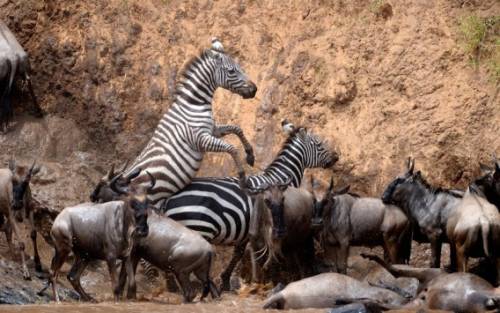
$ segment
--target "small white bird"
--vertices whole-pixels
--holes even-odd
[[[224,48],[220,40],[216,37],[212,37],[212,49],[220,52],[224,52]]]

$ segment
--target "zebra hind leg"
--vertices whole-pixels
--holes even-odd
[[[241,260],[243,258],[246,247],[248,240],[245,240],[244,242],[235,246],[233,253],[233,255],[227,267],[221,275],[220,277],[221,279],[221,286],[220,290],[223,291],[230,291],[230,278],[233,271],[236,266]]]

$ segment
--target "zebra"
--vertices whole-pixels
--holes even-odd
[[[232,271],[243,256],[249,237],[250,224],[255,222],[254,198],[242,189],[236,177],[212,178],[196,178],[182,190],[172,196],[162,204],[161,210],[165,215],[198,232],[206,239],[213,244],[235,246],[232,258],[227,268],[221,275],[222,289],[229,290],[229,281]],[[261,186],[265,185],[269,186],[282,184],[288,181],[292,187],[300,187],[305,168],[329,168],[338,160],[338,155],[327,148],[326,144],[304,127],[295,127],[285,120],[282,124],[284,130],[289,132],[288,137],[274,161],[259,175],[247,176],[247,183],[250,188],[257,189]]]
[[[253,98],[258,88],[247,76],[237,63],[228,55],[224,51],[223,45],[217,38],[213,38],[211,48],[203,50],[200,55],[189,61],[180,75],[181,79],[177,83],[173,104],[160,121],[152,137],[144,149],[122,175],[128,175],[138,169],[142,169],[141,174],[133,180],[137,184],[147,184],[148,180],[146,170],[154,176],[157,181],[155,188],[148,195],[148,199],[157,209],[164,200],[190,183],[198,170],[205,152],[226,152],[230,154],[236,165],[240,182],[245,185],[245,172],[237,149],[232,145],[223,141],[220,137],[237,131],[239,127],[224,125],[216,126],[212,115],[212,100],[215,91],[219,86],[241,96],[245,99]],[[253,166],[253,152],[250,146],[245,148],[247,155],[247,163]]]

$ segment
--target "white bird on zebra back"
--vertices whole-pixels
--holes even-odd
[[[225,152],[230,154],[236,165],[240,182],[244,185],[246,180],[243,165],[238,150],[232,145],[220,139],[231,132],[243,138],[243,133],[239,127],[231,125],[216,125],[213,118],[212,101],[215,90],[220,87],[228,90],[241,96],[245,99],[254,98],[257,88],[237,63],[226,53],[220,41],[216,38],[212,43],[212,47],[203,51],[197,56],[189,61],[178,77],[173,103],[170,108],[161,119],[150,141],[128,169],[123,173],[125,178],[137,168],[145,169],[133,183],[147,184],[149,180],[145,172],[150,172],[157,180],[156,186],[148,195],[149,200],[157,209],[165,199],[189,184],[199,169],[205,152]],[[252,166],[254,162],[253,150],[250,144],[245,139],[246,162]],[[94,194],[100,194],[97,189]]]

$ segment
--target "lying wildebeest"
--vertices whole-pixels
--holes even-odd
[[[9,100],[11,90],[14,82],[14,78],[18,75],[26,82],[32,99],[35,110],[35,114],[38,116],[42,116],[42,111],[38,105],[31,83],[30,72],[30,65],[27,53],[18,42],[13,34],[4,22],[0,20],[0,86],[2,86],[2,90],[0,90],[0,130],[7,130],[8,124],[12,117],[13,111]]]
[[[161,216],[153,211],[148,216],[148,235],[137,240],[134,245],[131,255],[131,260],[134,273],[137,267],[139,259],[142,258],[166,272],[173,272],[182,289],[185,302],[191,302],[194,298],[196,294],[192,287],[189,277],[192,272],[203,284],[204,289],[200,300],[207,296],[210,291],[213,298],[217,298],[219,294],[214,284],[210,278],[210,271],[212,264],[212,260],[215,253],[211,245],[198,233],[189,229],[184,226],[165,216]],[[129,282],[128,298],[135,298],[135,284],[131,285]],[[125,271],[122,270],[120,280],[120,289],[122,289],[125,282]]]
[[[494,167],[490,167],[481,163],[480,162],[480,167],[482,171],[482,176],[476,179],[474,183],[478,186],[485,195],[489,202],[495,205],[500,212],[500,162],[494,153],[493,158]]]
[[[462,200],[460,194],[453,191],[440,188],[435,188],[428,184],[422,176],[420,171],[414,173],[414,161],[410,157],[408,160],[406,173],[402,176],[398,177],[391,182],[383,193],[382,201],[387,204],[393,204],[401,208],[412,222],[413,239],[419,242],[430,242],[432,256],[431,267],[440,267],[441,247],[443,242],[448,242],[446,235],[446,224],[450,215]],[[455,268],[454,259],[451,259],[451,267]]]
[[[65,208],[55,219],[51,232],[55,246],[55,254],[52,260],[51,269],[51,281],[55,300],[59,301],[56,283],[60,269],[70,252],[74,254],[75,260],[67,277],[74,288],[80,295],[83,300],[88,301],[93,300],[83,289],[80,284],[80,277],[90,261],[97,259],[106,261],[109,269],[115,301],[119,299],[120,290],[116,278],[116,259],[122,259],[122,271],[126,270],[130,285],[135,285],[135,278],[130,260],[130,253],[136,237],[145,237],[148,233],[147,217],[148,201],[146,195],[154,186],[156,181],[150,174],[151,184],[147,189],[141,185],[119,186],[115,183],[121,178],[121,174],[112,180],[110,184],[114,191],[123,195],[123,201],[114,201],[101,204],[87,203]],[[140,169],[133,172],[132,178],[140,174]]]
[[[486,200],[474,184],[472,184],[465,194],[461,202],[450,215],[447,224],[447,236],[450,242],[451,259],[456,257],[456,263],[459,271],[468,272],[468,257],[488,257],[493,264],[496,264],[497,272],[497,283],[500,283],[500,214],[495,206]]]
[[[401,209],[396,206],[384,204],[380,199],[372,198],[364,198],[348,192],[349,186],[333,192],[333,177],[325,197],[326,201],[319,201],[324,207],[317,210],[323,214],[323,228],[321,232],[321,240],[325,253],[326,259],[332,263],[337,272],[345,274],[346,272],[350,246],[365,246],[369,247],[382,246],[392,263],[403,263],[407,262],[405,250],[407,246],[407,241],[411,241],[410,222]]]
[[[341,304],[361,302],[370,304],[384,308],[398,307],[404,304],[406,300],[395,292],[382,288],[372,286],[345,275],[334,273],[324,273],[288,284],[284,289],[269,297],[266,301],[263,307],[268,310],[272,308],[279,309],[323,308],[330,308]]]
[[[413,277],[418,279],[420,283],[419,290],[419,295],[412,301],[401,308],[407,309],[414,309],[421,308],[443,310],[458,312],[484,312],[496,309],[500,310],[500,288],[495,288],[489,283],[476,275],[468,273],[455,273],[449,274],[440,269],[434,268],[417,268],[406,265],[389,265],[377,256],[363,254],[361,255],[380,264],[396,277]]]
[[[10,160],[8,169],[0,169],[0,212],[3,222],[1,226],[6,235],[8,245],[12,254],[14,254],[14,249],[12,243],[12,231],[16,236],[21,255],[23,270],[23,276],[26,280],[31,278],[29,271],[26,264],[25,255],[25,245],[20,236],[18,227],[15,221],[22,222],[25,216],[28,216],[31,228],[31,236],[34,245],[35,259],[37,270],[41,270],[41,266],[36,243],[36,233],[34,223],[33,210],[30,210],[31,192],[29,186],[31,178],[39,172],[40,168],[35,166],[34,162],[22,179],[18,173],[18,168],[13,160]]]

